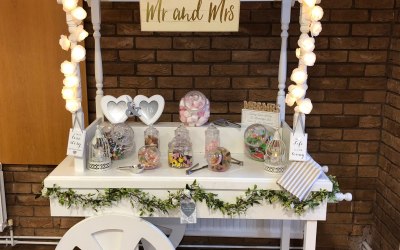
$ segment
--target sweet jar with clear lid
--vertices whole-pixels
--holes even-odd
[[[190,91],[180,100],[179,109],[180,119],[185,125],[190,126],[201,126],[207,122],[210,115],[210,103],[204,94],[198,91]]]
[[[179,168],[187,168],[192,166],[193,162],[193,157],[192,144],[189,135],[189,131],[182,125],[175,130],[175,136],[168,145],[168,163],[170,167]]]
[[[157,147],[153,146],[147,146],[145,145],[138,150],[138,160],[141,165],[147,170],[154,169],[160,166],[160,152]]]
[[[146,146],[154,146],[158,148],[159,146],[159,131],[152,125],[151,125],[144,131],[145,145]]]
[[[205,131],[205,155],[207,158],[207,154],[211,151],[215,150],[216,148],[220,146],[220,132],[216,126],[212,123],[211,123]]]
[[[260,124],[253,124],[246,129],[244,135],[245,153],[252,159],[258,161],[264,161],[264,157],[266,150],[266,146],[270,138],[273,134],[273,129],[264,125]]]

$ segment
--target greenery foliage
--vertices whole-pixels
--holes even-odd
[[[270,204],[275,203],[279,203],[286,209],[292,210],[299,215],[303,214],[306,210],[314,208],[320,205],[325,200],[336,201],[336,194],[340,192],[339,186],[334,176],[328,176],[333,184],[333,188],[332,192],[321,190],[316,192],[312,192],[306,200],[300,201],[285,190],[272,190],[258,189],[257,185],[247,189],[243,195],[236,197],[236,201],[232,203],[226,202],[218,198],[218,195],[204,190],[199,186],[196,180],[190,185],[186,185],[185,189],[181,189],[173,192],[168,191],[168,198],[164,199],[158,198],[146,192],[133,188],[108,188],[101,192],[97,190],[97,193],[80,194],[71,189],[63,190],[57,186],[50,188],[43,188],[41,195],[43,197],[57,199],[60,204],[69,207],[77,207],[90,208],[96,211],[105,207],[111,207],[124,199],[128,199],[133,208],[137,208],[140,212],[140,215],[146,215],[151,216],[155,212],[161,212],[167,215],[170,210],[178,208],[183,197],[190,197],[196,202],[204,202],[208,208],[214,211],[219,211],[224,214],[231,216],[237,216],[245,213],[251,207],[255,205],[261,205],[264,201]]]

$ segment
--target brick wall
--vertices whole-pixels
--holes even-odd
[[[388,76],[386,101],[383,108],[382,131],[382,141],[380,149],[379,162],[379,174],[377,180],[377,187],[376,200],[374,208],[375,224],[373,241],[374,249],[398,249],[400,246],[400,150],[400,12],[399,14],[400,1],[397,1],[397,11],[395,14],[396,22],[392,28],[393,36],[391,40],[388,69]]]
[[[369,231],[373,222],[373,205],[376,198],[376,238],[388,245],[396,236],[385,232],[396,229],[390,221],[399,217],[398,210],[392,209],[400,203],[395,178],[399,176],[398,159],[398,117],[399,107],[397,99],[399,95],[399,62],[393,59],[391,80],[387,81],[388,49],[392,40],[391,59],[399,55],[398,41],[392,36],[399,27],[393,25],[395,0],[321,0],[325,11],[322,34],[316,39],[317,64],[311,68],[308,95],[314,101],[314,110],[307,118],[307,131],[309,135],[309,151],[317,161],[330,166],[330,174],[337,175],[342,189],[353,193],[353,201],[329,205],[327,221],[318,225],[318,246],[325,249],[358,249],[359,243],[370,235]],[[105,94],[115,95],[128,94],[132,96],[162,94],[166,100],[166,106],[161,121],[177,121],[178,100],[189,90],[198,89],[210,98],[212,109],[212,120],[218,116],[239,121],[242,100],[274,102],[277,94],[277,81],[280,40],[280,3],[253,2],[255,3],[242,3],[240,33],[162,33],[140,32],[138,3],[103,3],[102,22],[102,42]],[[33,192],[38,190],[39,184],[53,167],[23,166],[6,166],[7,197],[10,217],[16,220],[18,235],[60,235],[78,219],[50,218],[47,201],[33,199]],[[92,119],[94,115],[95,86],[93,64],[93,40],[89,38],[86,44],[88,50],[87,61],[89,108]],[[292,23],[290,27],[289,74],[296,64],[294,53],[299,32],[297,6],[292,12]],[[287,119],[290,123],[292,110],[288,109]],[[87,30],[91,30],[90,23],[86,23]],[[382,123],[382,108],[384,108],[384,118]],[[28,178],[31,174],[36,178]]]

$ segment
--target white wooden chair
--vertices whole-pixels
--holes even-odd
[[[175,249],[169,240],[157,227],[146,221],[140,218],[126,215],[109,215],[103,215],[90,217],[78,223],[68,230],[62,238],[56,248],[56,250],[71,250],[77,247],[83,250],[129,250],[138,249],[138,242],[143,239],[157,250],[171,250]]]

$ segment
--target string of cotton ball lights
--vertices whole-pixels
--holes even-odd
[[[286,96],[286,104],[289,106],[296,104],[295,111],[297,113],[309,114],[313,107],[311,100],[309,98],[305,98],[306,92],[308,88],[307,82],[308,76],[307,71],[307,67],[310,67],[314,65],[316,60],[316,56],[314,52],[315,46],[315,37],[319,35],[322,30],[322,26],[320,22],[323,16],[323,9],[319,6],[315,5],[320,3],[320,0],[298,0],[301,6],[300,29],[302,33],[299,38],[298,43],[299,48],[296,49],[296,56],[299,60],[298,67],[293,70],[290,78],[295,84],[290,85],[288,89],[288,93]]]
[[[71,60],[61,63],[61,71],[65,77],[63,81],[62,97],[66,100],[66,109],[72,113],[78,112],[81,108],[81,100],[80,81],[81,81],[79,73],[79,62],[85,60],[86,54],[85,48],[77,43],[83,41],[88,36],[88,32],[83,28],[82,21],[86,18],[87,14],[85,10],[82,7],[78,6],[78,0],[62,0],[63,10],[71,17],[75,27],[69,27],[69,36],[61,35],[59,42],[62,49],[66,51],[71,50]]]

